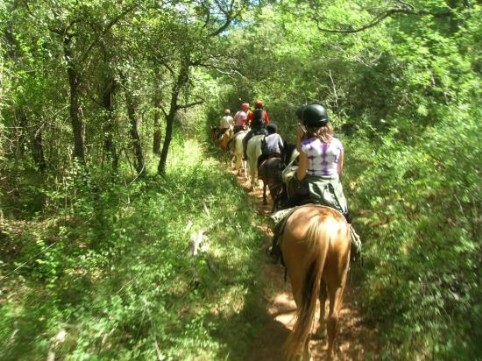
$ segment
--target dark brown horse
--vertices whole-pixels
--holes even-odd
[[[258,172],[259,179],[263,180],[263,204],[266,205],[267,201],[266,189],[268,188],[270,193],[273,204],[272,210],[275,211],[278,207],[277,202],[282,191],[283,185],[281,175],[281,171],[283,167],[283,161],[280,155],[279,156],[271,157],[263,161],[259,167]]]
[[[297,319],[292,332],[286,342],[285,347],[288,361],[299,359],[305,361],[310,360],[309,339],[312,326],[314,320],[317,298],[320,302],[320,326],[316,332],[320,333],[324,331],[325,302],[329,297],[329,310],[327,326],[328,340],[327,355],[331,358],[333,351],[339,313],[343,302],[343,296],[349,265],[351,241],[349,227],[343,215],[334,209],[322,206],[312,205],[307,205],[297,209],[288,217],[281,239],[281,248],[284,262],[291,282],[293,295],[297,306]]]
[[[280,208],[280,203],[285,195],[285,188],[282,177],[282,172],[286,165],[298,156],[298,153],[294,144],[290,144],[286,143],[282,156],[271,157],[261,162],[259,166],[258,173],[259,179],[263,180],[263,205],[267,204],[266,188],[269,189],[271,198],[273,202],[272,210],[274,211]]]

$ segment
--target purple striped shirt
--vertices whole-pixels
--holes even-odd
[[[338,175],[338,163],[343,152],[343,145],[337,138],[333,138],[329,144],[324,143],[318,138],[310,138],[310,139],[303,141],[301,145],[301,150],[308,156],[308,168],[307,172],[309,175],[320,176],[331,176]]]

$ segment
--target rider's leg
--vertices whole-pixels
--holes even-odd
[[[253,133],[251,129],[246,135],[244,139],[243,140],[243,160],[247,160],[247,153],[246,155],[247,148],[247,144],[249,140],[252,137]]]

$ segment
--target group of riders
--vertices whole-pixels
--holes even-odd
[[[294,169],[290,177],[283,177],[282,191],[278,194],[275,203],[279,205],[278,210],[271,217],[275,222],[273,243],[270,254],[277,260],[280,256],[278,241],[279,236],[282,232],[283,224],[295,208],[307,204],[316,204],[333,208],[345,216],[346,221],[350,224],[352,244],[352,260],[358,259],[361,253],[361,241],[351,225],[351,219],[341,181],[344,162],[344,149],[340,140],[336,138],[325,107],[320,104],[312,104],[300,106],[296,111],[296,115],[298,122],[296,133],[296,149],[299,154],[295,161],[290,164],[286,164],[290,156],[285,153],[295,148],[289,146],[277,132],[277,125],[271,121],[262,101],[256,100],[254,110],[250,110],[250,105],[246,102],[241,104],[241,108],[232,118],[230,110],[226,109],[220,123],[220,127],[217,131],[217,137],[223,136],[227,132],[231,132],[231,140],[235,137],[238,132],[249,130],[243,140],[243,155],[245,160],[248,141],[255,135],[265,135],[262,145],[262,153],[258,160],[258,167],[266,160],[273,157],[280,157],[284,161],[279,173],[290,174],[287,169]]]

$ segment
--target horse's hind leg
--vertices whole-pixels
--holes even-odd
[[[327,289],[326,285],[324,281],[321,281],[319,298],[320,304],[319,326],[316,332],[316,336],[320,338],[325,338],[327,332],[325,318],[325,308],[327,297],[328,299]]]
[[[335,339],[337,332],[338,321],[339,317],[339,313],[342,307],[343,301],[343,296],[345,281],[339,287],[329,289],[330,304],[330,308],[329,312],[327,325],[328,341],[328,345],[327,354],[330,359],[333,355]]]
[[[263,182],[263,205],[267,205],[267,199],[266,192],[267,184]]]
[[[310,353],[309,342],[309,337],[305,343],[303,351],[302,360],[303,361],[312,361],[311,352]]]
[[[235,164],[235,169],[237,170],[237,174],[245,176],[243,166],[242,156],[237,153],[236,152],[234,156]]]

